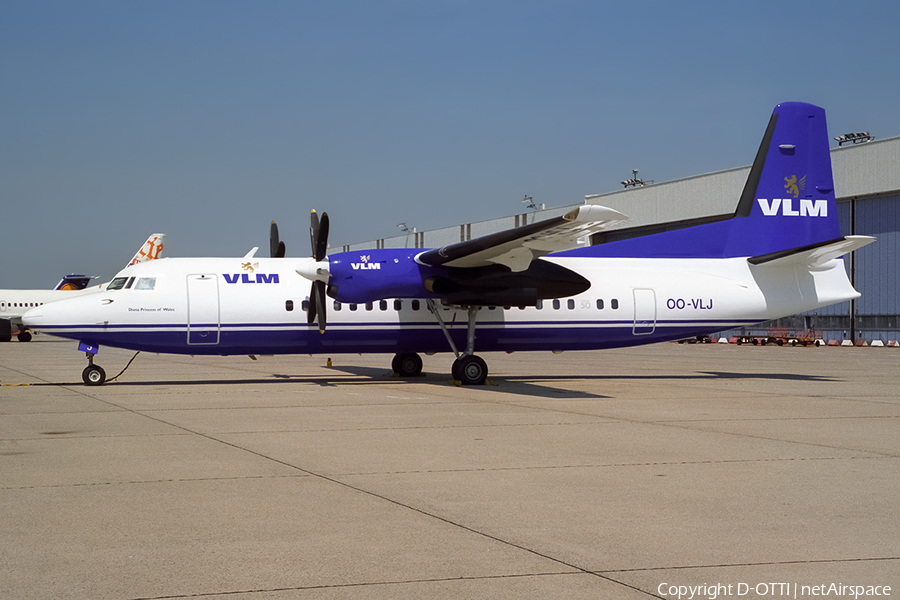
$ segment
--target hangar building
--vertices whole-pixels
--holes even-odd
[[[842,235],[873,235],[878,241],[855,252],[845,262],[851,281],[863,297],[855,300],[748,328],[747,335],[764,335],[770,329],[813,330],[826,340],[885,341],[900,339],[900,279],[897,274],[900,255],[900,136],[832,148],[831,157]],[[733,213],[750,170],[750,165],[668,182],[585,196],[584,203],[608,206],[629,216],[629,220],[593,237],[591,242],[595,244],[710,222]],[[428,248],[439,247],[564,214],[578,205],[567,205],[494,219],[421,232],[413,231],[398,236],[344,246],[342,251],[409,247]]]

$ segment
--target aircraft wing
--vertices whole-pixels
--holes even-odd
[[[613,223],[628,219],[625,215],[613,209],[597,205],[583,205],[558,217],[424,252],[416,257],[418,263],[428,266],[441,266],[465,268],[481,267],[496,264],[505,265],[515,272],[527,270],[533,260],[548,253],[572,248],[578,245],[578,240],[607,228]]]

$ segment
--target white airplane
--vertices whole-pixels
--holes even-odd
[[[638,345],[709,333],[798,313],[858,297],[847,277],[841,256],[875,240],[866,236],[840,236],[824,110],[806,103],[782,103],[775,108],[734,215],[722,221],[609,243],[578,247],[576,241],[625,217],[608,207],[584,205],[560,217],[436,249],[384,249],[326,255],[328,218],[311,215],[312,258],[253,258],[255,250],[243,258],[171,258],[138,265],[118,274],[104,292],[48,304],[27,312],[23,320],[28,327],[80,341],[89,363],[82,374],[86,385],[102,385],[106,373],[92,361],[99,345],[166,353],[228,355],[395,352],[392,367],[401,376],[417,376],[423,367],[419,353],[455,352],[451,375],[464,384],[483,384],[489,370],[476,351],[553,351],[597,349]],[[277,235],[272,235],[272,256],[277,256]]]
[[[31,341],[32,335],[27,327],[22,327],[22,317],[29,309],[51,302],[74,297],[75,295],[103,290],[108,283],[92,286],[88,285],[93,277],[73,274],[64,277],[53,290],[0,290],[0,342],[10,342],[13,333],[18,329],[17,338],[21,343]],[[143,262],[159,258],[162,251],[165,234],[153,233],[144,243],[126,266],[127,267]]]

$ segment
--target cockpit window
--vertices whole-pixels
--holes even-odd
[[[143,277],[137,280],[134,290],[151,290],[155,289],[156,277]]]
[[[123,288],[128,278],[126,277],[115,277],[110,283],[107,288],[107,290],[119,290]]]

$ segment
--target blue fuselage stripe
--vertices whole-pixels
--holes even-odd
[[[393,352],[443,352],[451,350],[444,334],[434,322],[408,323],[333,323],[322,335],[315,326],[293,323],[241,323],[206,326],[191,325],[191,343],[188,343],[188,327],[184,324],[149,325],[143,324],[97,326],[88,325],[42,328],[47,333],[79,340],[94,345],[106,345],[136,350],[189,354],[259,354]],[[682,338],[751,323],[755,321],[661,321],[642,330],[631,321],[534,321],[479,324],[476,330],[476,351],[580,350],[600,349]],[[464,325],[456,324],[448,330],[457,347],[465,347],[467,331]]]

